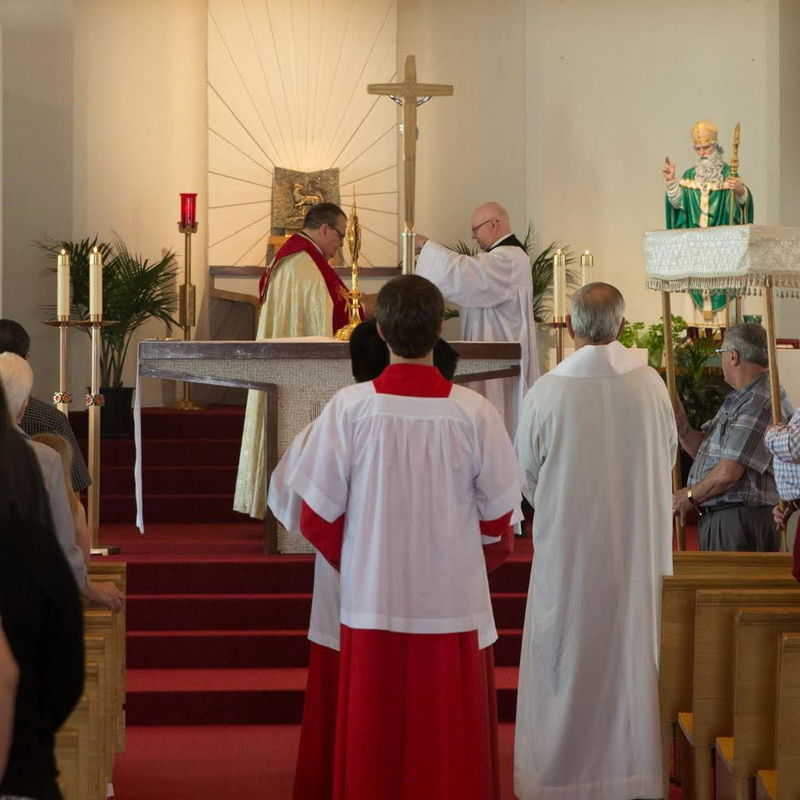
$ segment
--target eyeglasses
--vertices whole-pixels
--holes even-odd
[[[715,353],[720,354],[727,352],[738,352],[733,348],[728,347],[725,347],[721,348],[715,349]]]
[[[338,235],[341,241],[345,241],[346,232],[343,232],[334,226],[330,226],[332,230],[334,230]]]
[[[474,235],[475,235],[480,228],[489,223],[495,221],[494,218],[490,218],[471,228],[473,236]]]

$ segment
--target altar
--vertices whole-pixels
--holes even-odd
[[[137,377],[153,377],[221,387],[263,391],[266,395],[264,431],[265,474],[269,476],[276,463],[295,435],[319,415],[324,405],[337,390],[353,382],[348,343],[314,337],[257,341],[144,341],[139,344]],[[460,357],[454,382],[463,383],[519,377],[521,352],[520,343],[474,342],[450,341]],[[310,547],[301,536],[287,532],[269,514],[265,522],[265,551],[270,552],[310,552]],[[136,480],[137,526],[144,531],[141,482],[142,460],[138,407],[135,414],[136,432]]]

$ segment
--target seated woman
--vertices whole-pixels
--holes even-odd
[[[13,426],[3,390],[0,385],[0,615],[5,636],[19,672],[14,721],[7,766],[0,782],[0,795],[41,800],[61,800],[54,751],[54,736],[81,697],[84,678],[83,615],[78,587],[54,532],[49,503],[36,458],[27,442]]]

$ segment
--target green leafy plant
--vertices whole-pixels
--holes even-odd
[[[532,308],[535,322],[546,322],[550,317],[552,312],[553,270],[553,258],[556,251],[560,248],[564,254],[567,266],[566,275],[566,283],[568,287],[575,288],[580,287],[580,276],[577,271],[569,269],[569,265],[574,263],[575,259],[568,246],[561,246],[556,242],[552,242],[543,250],[536,254],[532,254],[534,246],[534,231],[530,223],[522,244],[530,259],[533,291]],[[478,247],[460,240],[451,249],[463,255],[477,255]]]
[[[635,347],[647,349],[648,353],[648,363],[655,368],[659,368],[662,362],[664,347],[664,330],[663,321],[646,326],[644,322],[630,322],[626,321],[619,341],[626,347]],[[687,326],[686,321],[680,316],[672,315],[672,334],[673,346],[677,345],[683,341]]]
[[[724,381],[718,370],[709,368],[709,361],[716,357],[717,340],[703,337],[692,339],[687,338],[675,348],[676,378],[678,393],[684,406],[691,426],[697,430],[715,415],[730,389]]]
[[[174,251],[166,251],[159,260],[152,262],[130,252],[124,242],[118,238],[112,243],[99,241],[97,236],[79,241],[48,241],[37,244],[55,260],[62,247],[70,257],[70,276],[73,310],[80,319],[89,319],[89,255],[96,245],[103,259],[103,317],[115,324],[102,327],[101,337],[101,385],[105,387],[122,387],[124,363],[135,331],[151,318],[162,320],[170,333],[172,325],[178,324],[173,316],[177,303],[175,284],[177,264]]]

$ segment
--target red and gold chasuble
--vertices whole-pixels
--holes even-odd
[[[332,328],[334,332],[348,323],[347,303],[344,293],[348,291],[341,279],[337,276],[333,267],[327,262],[314,242],[302,234],[293,234],[281,247],[276,254],[271,265],[266,269],[259,282],[259,302],[263,304],[265,300],[271,277],[287,257],[303,252],[309,255],[317,267],[324,281],[333,305]]]

